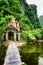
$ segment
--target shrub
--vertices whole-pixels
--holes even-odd
[[[3,65],[5,54],[5,48],[2,44],[2,46],[0,46],[0,65]]]

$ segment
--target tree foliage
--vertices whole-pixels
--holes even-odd
[[[22,30],[25,31],[27,30],[28,32],[28,30],[40,27],[40,26],[37,15],[37,11],[36,6],[31,5],[31,7],[29,4],[29,7],[25,0],[20,1],[22,0],[0,0],[0,37],[1,37],[3,33],[5,33],[6,30],[4,29],[7,27],[4,27],[8,24],[6,23],[9,23],[12,18],[15,17],[20,24],[20,28],[22,32]],[[25,10],[24,8],[25,12],[25,16],[22,12],[22,7],[21,9],[22,2],[24,4]],[[21,2],[21,3],[20,4],[20,2]],[[0,39],[1,39],[2,38],[0,38]]]

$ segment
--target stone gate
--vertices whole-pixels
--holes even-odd
[[[20,31],[19,22],[14,18],[13,22],[9,23],[6,27],[6,40],[10,40],[8,39],[12,36],[13,33],[13,39],[15,41],[20,41]],[[11,38],[10,41],[11,40],[12,40]],[[9,38],[9,36],[10,36],[10,37]]]

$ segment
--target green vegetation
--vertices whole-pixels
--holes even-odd
[[[37,15],[37,8],[36,5],[28,5],[25,0],[22,0],[22,1],[21,0],[16,0],[16,1],[14,0],[11,1],[10,0],[0,0],[0,43],[3,40],[3,37],[6,32],[6,26],[9,22],[11,22],[14,17],[17,19],[17,20],[20,23],[20,28],[22,33],[21,33],[21,38],[22,38],[22,40],[26,40],[27,37],[26,36],[28,34],[28,36],[30,38],[31,36],[33,36],[35,40],[35,37],[33,36],[33,34],[30,34],[30,31],[29,34],[28,33],[26,33],[26,31],[33,30],[33,29],[40,28],[40,23],[39,23],[39,20]],[[24,5],[24,9],[25,11],[24,12],[25,14],[22,13],[23,10],[22,10],[21,6],[22,7],[22,3]],[[37,34],[35,33],[37,38]],[[26,35],[24,33],[26,33]],[[24,31],[25,31],[25,32]],[[32,32],[31,32],[32,33]],[[3,34],[3,35],[2,34]],[[24,37],[24,38],[23,38]]]
[[[9,16],[8,14],[8,16],[0,18],[0,44],[2,42],[4,38],[3,39],[5,32],[6,34],[6,25],[10,22],[11,22],[14,17],[13,16]]]
[[[26,31],[22,31],[21,34],[21,40],[24,41],[29,41],[27,42],[32,41],[41,40],[42,39],[43,41],[43,28],[38,29]]]
[[[27,15],[31,22],[35,29],[36,28],[40,28],[41,27],[37,14],[37,6],[35,5],[28,5],[30,6],[27,5],[25,13]]]
[[[20,0],[23,11],[24,9],[24,13],[30,20],[30,21],[32,24],[34,28],[40,28],[41,27],[37,14],[37,6],[33,4],[29,5],[26,3],[26,0],[21,0],[23,1]]]
[[[40,55],[42,51],[41,47],[42,49],[42,45],[43,43],[39,43],[35,42],[34,44],[30,44],[29,47],[27,44],[22,46],[21,48],[20,46],[21,51],[22,61],[26,63],[28,65],[38,65],[38,58]],[[39,52],[39,50],[40,50],[40,51]],[[42,53],[42,55],[43,55],[43,54]]]
[[[2,43],[3,40],[4,40],[4,36],[6,32],[6,26],[8,23],[12,22],[12,20],[13,20],[14,16],[18,22],[20,23],[20,30],[21,30],[21,41],[26,41],[27,42],[27,45],[22,46],[20,49],[21,49],[22,61],[24,61],[25,63],[24,65],[33,65],[34,64],[34,65],[37,65],[38,61],[37,62],[40,52],[42,52],[43,49],[43,44],[40,44],[36,42],[36,40],[40,40],[40,39],[43,40],[43,27],[41,28],[41,24],[40,23],[37,15],[37,6],[32,4],[32,5],[29,5],[26,3],[26,0],[0,0],[0,43]],[[4,56],[5,56],[5,47],[3,45],[2,46],[0,46],[0,64],[3,65]],[[24,5],[22,6],[22,4]],[[23,13],[23,12],[25,12]],[[34,43],[36,43],[34,44]],[[24,7],[24,8],[23,8]],[[22,9],[23,9],[23,10]],[[40,50],[40,51],[39,51]]]
[[[1,0],[0,3],[0,8],[1,6],[0,11],[0,16],[2,17],[6,17],[6,15],[11,15],[15,17],[20,23],[21,30],[23,25],[23,23],[26,27],[26,29],[29,28],[28,30],[32,28],[33,27],[30,21],[30,19],[29,19],[25,16],[22,14],[21,5],[19,1],[19,0],[14,1],[16,0],[9,1],[11,0]],[[25,26],[23,29],[24,31]],[[22,24],[21,25],[21,23],[22,23]]]
[[[27,30],[34,29],[33,25],[31,23],[29,17],[28,19],[26,15],[25,17],[22,13],[20,1],[18,0],[14,1],[16,0],[9,1],[11,0],[0,0],[0,43],[2,40],[4,39],[2,39],[5,32],[6,32],[5,28],[6,30],[6,25],[11,21],[9,20],[15,17],[15,18],[19,21],[20,25],[21,32],[23,30]],[[2,34],[3,34],[3,35],[2,36]]]

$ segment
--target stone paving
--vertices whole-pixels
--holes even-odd
[[[17,46],[21,46],[27,43],[25,42],[21,42],[15,41],[17,42],[9,40],[7,41],[6,41],[2,44],[6,46],[8,45],[12,42],[15,42]]]

